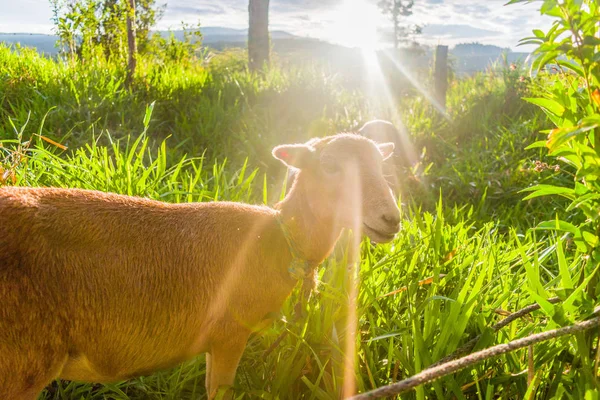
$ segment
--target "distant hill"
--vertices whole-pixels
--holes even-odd
[[[9,45],[19,43],[23,46],[36,48],[41,53],[49,55],[53,55],[57,54],[57,49],[55,46],[59,36],[40,34],[18,33],[0,33],[0,43],[4,42]]]
[[[469,74],[483,70],[489,66],[492,62],[500,60],[505,53],[507,63],[526,62],[530,53],[513,52],[508,48],[503,48],[491,45],[485,45],[478,43],[466,43],[464,44],[459,44],[450,50],[450,55],[454,62],[456,70],[460,73]]]
[[[318,40],[297,36],[281,30],[271,31],[273,47],[276,52],[296,60],[318,60],[328,62],[333,66],[353,64],[360,55],[360,51]],[[517,53],[500,47],[475,43],[458,44],[450,50],[450,60],[456,72],[460,75],[485,70],[492,62],[496,61],[505,53],[509,63],[526,60],[528,53]],[[201,27],[204,44],[218,50],[230,47],[245,47],[247,40],[247,29],[237,29],[221,27]],[[23,46],[36,48],[39,52],[51,56],[57,55],[58,51],[54,44],[59,40],[56,35],[33,34],[23,33],[0,33],[0,43],[14,44],[19,43]],[[428,68],[432,57],[432,49],[424,46],[419,54],[406,52],[406,56],[401,56],[404,64],[411,69],[419,69]],[[179,39],[183,38],[183,30],[175,31],[160,31],[161,36],[167,37],[172,34]]]
[[[54,35],[22,33],[0,33],[0,43],[14,44],[19,43],[23,46],[36,48],[40,52],[51,56],[58,54],[58,49],[54,46],[58,40],[58,36]],[[201,27],[200,30],[203,36],[203,42],[207,45],[215,45],[220,48],[224,44],[234,44],[239,47],[246,44],[247,38],[247,29],[236,29],[220,27]],[[296,36],[284,31],[278,30],[269,32],[274,40],[295,38]],[[184,31],[179,30],[173,31],[161,31],[159,32],[164,38],[174,34],[177,39],[181,40],[184,36]]]
[[[459,56],[485,55],[494,56],[498,56],[505,52],[511,52],[510,48],[502,48],[497,46],[491,45],[486,45],[479,43],[474,42],[472,43],[462,43],[457,45],[452,48],[452,54]]]
[[[225,44],[230,46],[235,45],[239,47],[243,45],[247,42],[247,29],[238,29],[219,27],[201,27],[200,30],[203,36],[203,43],[210,46],[220,48]],[[278,30],[270,31],[271,37],[274,40],[296,38],[296,36],[284,31]],[[160,31],[161,36],[168,37],[172,34],[178,39],[182,40],[184,36],[184,31],[180,30],[173,31]]]

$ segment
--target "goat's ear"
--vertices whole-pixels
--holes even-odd
[[[387,142],[389,143],[382,143],[377,145],[379,150],[383,156],[384,160],[388,159],[393,153],[395,146],[396,145],[392,142]]]
[[[295,144],[293,145],[281,145],[274,148],[272,152],[273,156],[285,164],[286,166],[301,169],[307,167],[314,158],[315,150],[313,147],[303,144]]]

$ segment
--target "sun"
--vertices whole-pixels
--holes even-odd
[[[334,12],[332,16],[332,23],[327,32],[327,39],[334,43],[348,47],[357,47],[363,49],[373,50],[379,47],[379,43],[377,31],[379,13],[376,6],[364,0],[345,0]]]

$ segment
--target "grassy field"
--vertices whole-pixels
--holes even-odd
[[[561,217],[576,225],[582,215],[563,216],[568,200],[557,196],[526,199],[522,190],[533,185],[567,185],[574,180],[542,147],[525,148],[543,137],[539,132],[552,126],[553,116],[522,100],[542,90],[541,80],[556,80],[548,75],[531,80],[522,68],[499,64],[485,73],[450,82],[447,119],[440,115],[420,93],[410,90],[395,96],[390,107],[382,108],[365,93],[350,87],[318,66],[289,67],[275,66],[261,75],[247,73],[242,53],[233,51],[191,65],[158,64],[142,59],[139,75],[130,90],[124,88],[125,71],[106,61],[73,64],[47,60],[28,50],[0,47],[0,184],[88,188],[175,202],[226,200],[273,204],[282,196],[285,172],[270,156],[272,146],[358,128],[371,118],[387,118],[406,126],[419,162],[407,171],[401,195],[402,231],[392,243],[375,246],[364,240],[358,272],[330,259],[320,269],[320,285],[300,320],[292,319],[295,294],[283,307],[281,320],[250,339],[238,372],[235,388],[237,399],[338,399],[343,383],[345,327],[350,286],[358,284],[355,378],[358,391],[366,391],[415,374],[480,334],[477,349],[582,320],[592,314],[597,294],[589,289],[598,265],[568,231],[540,229],[539,224]],[[402,398],[445,399],[598,398],[598,339],[591,333],[539,344],[533,349],[533,381],[529,385],[527,350],[512,352],[418,389]],[[56,381],[40,399],[204,399],[204,365],[202,356],[178,368],[107,386]],[[496,333],[490,327],[506,315],[534,302],[542,305],[542,309]],[[289,332],[274,351],[264,354],[283,331]],[[562,298],[556,305],[546,302],[553,295]]]

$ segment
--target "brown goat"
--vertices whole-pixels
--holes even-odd
[[[99,383],[123,380],[169,367],[207,351],[206,387],[210,398],[214,397],[220,387],[233,384],[235,373],[249,334],[270,322],[264,317],[279,309],[298,281],[289,266],[301,265],[307,277],[329,255],[343,227],[359,227],[376,242],[390,241],[399,228],[399,211],[381,172],[383,159],[392,153],[393,144],[379,144],[360,136],[340,134],[304,144],[277,146],[272,153],[281,161],[300,170],[291,192],[274,208],[227,202],[169,204],[140,198],[75,189],[0,187],[0,399],[35,400],[42,389],[56,378]]]

